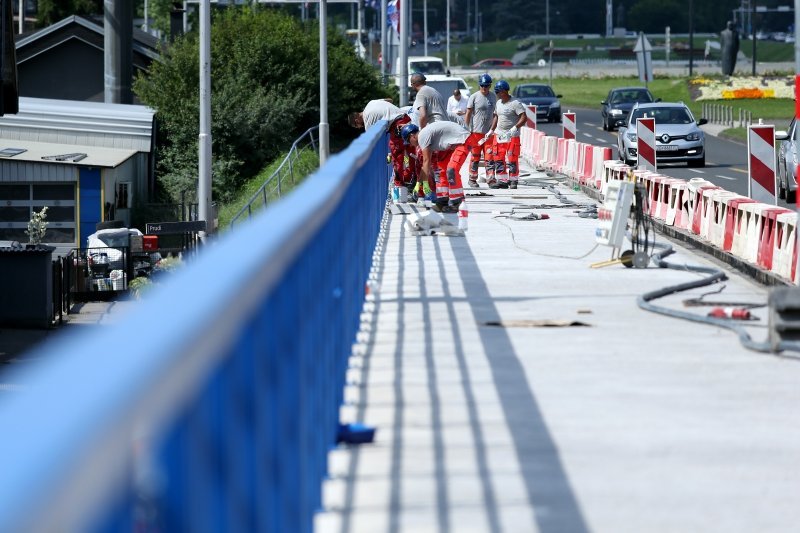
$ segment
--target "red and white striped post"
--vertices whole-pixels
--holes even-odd
[[[567,111],[569,112],[563,112],[562,116],[563,130],[562,137],[565,139],[576,139],[576,113]]]
[[[537,105],[526,105],[526,126],[533,129],[537,129],[537,119],[536,115],[537,111]]]
[[[655,141],[655,118],[639,118],[636,125],[637,141],[637,166],[641,169],[648,170],[654,172],[657,170],[657,165]]]
[[[777,204],[776,186],[775,139],[775,132],[774,125],[753,125],[748,127],[748,196],[759,202]]]

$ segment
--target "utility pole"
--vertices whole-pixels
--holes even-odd
[[[387,6],[388,0],[381,0],[381,76],[381,80],[384,85],[387,85],[386,70],[386,64],[388,59],[387,40]]]
[[[212,160],[211,111],[211,48],[210,44],[211,34],[210,0],[200,0],[199,19],[200,30],[199,34],[200,91],[200,121],[199,144],[199,168],[197,200],[198,204],[198,219],[204,221],[206,225],[206,231],[199,233],[201,239],[205,240],[207,234],[213,230],[213,223],[211,219],[212,185],[211,164]]]
[[[549,4],[549,0],[546,0],[545,5],[545,23],[546,37],[549,38],[550,36],[550,25]]]
[[[429,0],[424,0],[423,5],[423,11],[424,9],[423,18],[423,28],[424,50],[424,55],[428,57],[428,30],[427,7],[427,1]]]
[[[694,49],[693,45],[694,37],[694,17],[693,0],[689,0],[689,77],[691,78],[693,75],[693,53]]]
[[[320,168],[324,165],[327,159],[329,152],[329,135],[328,112],[328,71],[327,48],[327,0],[319,0],[319,36],[320,58],[320,98],[319,149]]]
[[[613,34],[613,0],[606,0],[606,37],[611,37]]]
[[[450,30],[451,26],[450,15],[450,0],[446,0],[446,59],[447,71],[451,70],[450,69]]]
[[[757,43],[756,30],[756,7],[757,1],[753,0],[751,7],[752,40],[752,75],[755,76],[756,74],[757,52],[757,48],[756,41]]]
[[[405,0],[400,0],[399,5],[399,34],[400,32],[399,56],[396,61],[400,61],[396,70],[399,76],[399,101],[400,107],[408,105],[409,85],[408,59],[409,21],[410,23],[409,11],[410,3]]]

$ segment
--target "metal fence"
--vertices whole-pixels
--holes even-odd
[[[704,103],[702,107],[702,117],[707,119],[709,123],[726,126],[730,128],[737,127],[747,127],[752,124],[752,113],[751,111],[727,105],[721,104]]]
[[[297,180],[305,177],[305,173],[295,173],[295,164],[302,154],[310,150],[318,154],[319,147],[318,138],[318,126],[314,126],[302,134],[293,144],[281,164],[256,192],[250,198],[245,206],[230,221],[231,228],[237,223],[252,217],[254,212],[281,198],[283,194],[291,190],[297,184]]]
[[[311,532],[314,512],[321,506],[321,482],[326,472],[327,451],[334,445],[347,362],[357,329],[369,271],[388,192],[386,122],[375,125],[282,200],[227,233],[125,314],[125,320],[59,337],[30,356],[33,363],[11,377],[22,389],[0,402],[0,531],[216,531]]]

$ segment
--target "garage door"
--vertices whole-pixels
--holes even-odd
[[[12,184],[0,184],[0,240],[28,243],[28,237],[25,231],[33,213],[41,210],[44,205],[48,207],[46,220],[48,224],[44,240],[47,243],[75,243],[76,214],[75,183],[60,183]]]

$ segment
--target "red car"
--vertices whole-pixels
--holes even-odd
[[[505,59],[493,58],[487,58],[489,59],[484,59],[472,65],[472,68],[503,67],[509,67],[513,66],[513,62],[509,60]]]

